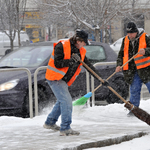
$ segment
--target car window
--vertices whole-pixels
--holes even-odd
[[[14,52],[7,55],[0,60],[0,66],[5,66],[22,67],[35,67],[39,65],[43,62],[48,58],[49,58],[51,53],[53,49],[53,46],[41,46],[37,47],[24,47]]]
[[[92,46],[88,45],[90,46],[85,46],[86,51],[87,49],[86,56],[89,60],[91,63],[95,63],[103,61],[107,58],[106,57],[104,49],[102,46],[96,46],[90,45]]]

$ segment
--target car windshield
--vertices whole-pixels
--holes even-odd
[[[37,47],[23,47],[18,50],[11,53],[7,55],[0,60],[0,67],[6,66],[9,67],[9,66],[12,67],[34,67],[38,66],[44,62],[48,57],[49,59],[51,52],[52,54],[53,46],[39,46]]]
[[[102,46],[97,46],[91,45],[93,46],[88,45],[90,46],[85,46],[83,47],[87,50],[86,55],[87,59],[88,58],[91,63],[95,63],[103,61],[107,58],[106,57],[104,49]]]

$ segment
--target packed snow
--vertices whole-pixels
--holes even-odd
[[[80,131],[80,136],[69,136],[65,137],[59,136],[59,132],[55,132],[51,130],[45,129],[42,127],[44,123],[49,112],[51,111],[52,107],[48,107],[44,109],[42,114],[31,119],[29,118],[23,119],[25,118],[2,116],[0,118],[0,149],[3,150],[35,150],[33,149],[40,150],[56,150],[67,148],[73,148],[81,144],[98,141],[111,138],[120,137],[124,135],[129,135],[134,134],[139,132],[143,132],[147,133],[147,135],[125,142],[120,143],[120,144],[103,147],[97,148],[88,148],[91,150],[136,150],[150,150],[150,146],[149,142],[150,136],[150,127],[144,122],[140,120],[135,117],[127,117],[128,110],[124,106],[124,104],[118,104],[114,103],[116,104],[111,104],[104,106],[86,107],[80,106],[74,106],[73,111],[73,118],[71,127],[75,130]],[[140,108],[146,111],[150,114],[150,99],[148,100],[141,100]],[[60,125],[61,122],[61,118],[59,118],[57,125]]]

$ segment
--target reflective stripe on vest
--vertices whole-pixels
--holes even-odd
[[[150,65],[150,57],[146,57],[142,55],[140,55],[138,54],[134,59],[137,69],[145,68],[146,67]],[[138,53],[141,48],[145,48],[147,47],[146,42],[146,38],[145,40],[146,33],[143,33],[139,39],[139,44]],[[127,36],[126,35],[125,41],[127,42],[126,45],[127,45],[124,49],[124,54],[123,63],[127,62],[129,58],[128,55],[129,55],[128,52],[129,44],[129,40]],[[123,69],[124,70],[128,70],[128,64],[124,66]]]
[[[49,61],[48,66],[46,73],[46,79],[51,80],[59,80],[63,78],[63,77],[67,72],[69,67],[60,68],[56,68],[54,64],[54,49],[51,56],[51,57]],[[70,41],[68,40],[61,40],[63,41],[59,41],[63,44],[64,55],[64,59],[70,59],[71,57],[71,50]],[[73,82],[74,82],[76,78],[79,74],[81,70],[80,66],[83,64],[80,64],[77,69],[75,73],[67,84],[68,84],[69,87]],[[86,51],[86,49],[82,47],[82,48],[80,49],[81,59],[83,62],[85,57]],[[54,48],[55,46],[57,44],[54,44]]]
[[[135,65],[136,63],[137,69],[139,69],[144,68],[150,65],[150,57],[148,57],[138,54],[134,59],[135,61]],[[139,43],[139,48],[138,53],[141,48],[146,48],[147,47],[146,42],[146,41],[145,37],[146,33],[142,33],[145,35],[142,35],[140,45]]]
[[[48,69],[53,70],[53,71],[63,75],[64,77],[65,73],[64,72],[57,69],[48,65]]]
[[[51,80],[58,80],[62,79],[64,75],[65,75],[68,70],[69,67],[60,68],[56,68],[54,64],[54,49],[57,44],[58,43],[54,43],[54,46],[53,51],[50,58],[48,65],[48,67],[46,71],[46,79]],[[64,59],[70,59],[71,57],[71,50],[70,41],[68,40],[61,40],[63,41],[58,41],[61,42],[63,44],[64,54]]]

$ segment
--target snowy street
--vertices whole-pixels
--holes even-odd
[[[59,150],[80,149],[84,149],[82,146],[85,145],[87,146],[88,144],[93,142],[97,143],[106,140],[105,143],[109,143],[114,142],[113,139],[118,138],[118,140],[127,139],[132,141],[120,143],[122,144],[108,146],[99,148],[95,148],[85,147],[85,149],[97,150],[113,150],[111,149],[120,150],[128,149],[133,150],[141,150],[140,144],[142,146],[142,150],[150,150],[150,147],[148,143],[148,139],[150,138],[150,127],[145,123],[135,117],[127,117],[128,110],[124,106],[124,104],[112,104],[104,106],[97,106],[88,108],[84,108],[75,106],[74,108],[73,115],[72,129],[80,131],[80,136],[71,136],[65,137],[59,136],[59,132],[55,132],[42,127],[44,123],[48,113],[50,112],[50,108],[46,108],[42,114],[32,119],[28,118],[26,119],[14,117],[10,117],[4,116],[0,117],[0,149],[3,150]],[[148,100],[141,100],[140,108],[150,113],[150,99]],[[147,135],[131,140],[133,136],[137,137],[141,134],[142,135],[147,134]],[[57,124],[60,125],[60,118]]]

